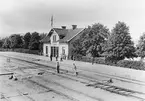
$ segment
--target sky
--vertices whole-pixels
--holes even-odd
[[[36,31],[42,33],[48,33],[51,27],[51,16],[53,15],[54,19],[54,23],[53,26],[56,27],[60,27],[63,25],[67,26],[67,28],[71,28],[71,25],[75,24],[79,27],[86,27],[95,23],[101,23],[106,26],[111,30],[119,20],[125,22],[130,29],[131,36],[134,41],[137,41],[142,34],[145,30],[145,0],[0,0],[0,37],[4,37],[8,36],[12,34],[23,34],[27,32],[32,32]]]

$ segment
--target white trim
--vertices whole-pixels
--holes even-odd
[[[82,30],[78,32],[78,33],[68,40],[66,41],[69,42],[71,40],[80,33],[86,28],[83,28]]]

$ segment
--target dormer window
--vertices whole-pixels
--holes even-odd
[[[56,42],[56,35],[53,35],[53,42]]]

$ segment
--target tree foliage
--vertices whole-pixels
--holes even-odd
[[[27,32],[24,36],[24,48],[27,49],[28,49],[31,37],[31,36],[30,32]]]
[[[0,39],[0,47],[1,49],[5,40],[4,38],[2,39]]]
[[[4,48],[10,48],[10,42],[9,38],[5,38],[4,41],[3,45],[1,46]]]
[[[86,53],[90,53],[92,57],[97,57],[101,56],[101,55],[103,52],[103,45],[105,41],[105,39],[107,39],[109,35],[109,29],[105,26],[99,23],[96,24],[95,24],[91,27],[90,27],[88,32],[89,32],[86,37],[83,43],[83,44],[84,49],[85,47]]]
[[[10,48],[22,48],[23,43],[22,38],[19,34],[14,34],[12,35],[11,35],[9,39],[10,39]]]
[[[134,43],[131,41],[131,37],[129,31],[129,27],[127,26],[126,25],[124,22],[118,22],[113,29],[109,38],[107,42],[107,45],[106,50],[105,48],[107,58],[113,61],[123,60],[125,58],[132,58],[136,56],[135,51]]]
[[[85,55],[83,49],[82,43],[81,40],[78,39],[73,42],[73,46],[72,51],[73,55],[79,55],[77,54],[81,55]]]
[[[29,49],[32,50],[38,50],[39,48],[40,41],[39,43],[40,38],[39,33],[35,32],[33,32],[31,36],[30,42],[29,45]]]
[[[137,51],[136,52],[139,57],[144,58],[145,56],[145,33],[143,33],[139,40],[138,44],[137,45]]]
[[[40,37],[39,50],[41,55],[43,52],[43,43],[41,41],[45,36],[46,38],[47,33],[42,33],[41,32]]]
[[[80,39],[79,39],[74,42],[73,43],[74,48],[73,51],[78,54],[84,55],[88,55],[89,54],[93,57],[99,57],[102,53],[103,52],[102,48],[105,41],[105,39],[107,39],[109,35],[109,29],[105,26],[99,23],[93,25],[91,26],[87,26],[89,27],[85,29]]]
[[[40,36],[40,40],[42,40],[45,36],[46,38],[47,33],[41,33]]]

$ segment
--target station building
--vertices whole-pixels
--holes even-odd
[[[77,28],[77,25],[72,25],[72,28],[71,29],[67,29],[66,26],[62,26],[61,28],[52,28],[46,37],[40,41],[43,43],[43,55],[46,56],[50,57],[51,54],[53,56],[51,57],[56,57],[57,54],[58,58],[63,57],[61,58],[67,59],[72,56],[72,46],[73,48],[72,42],[76,41],[75,40],[80,38],[80,36],[83,32],[85,28]]]

